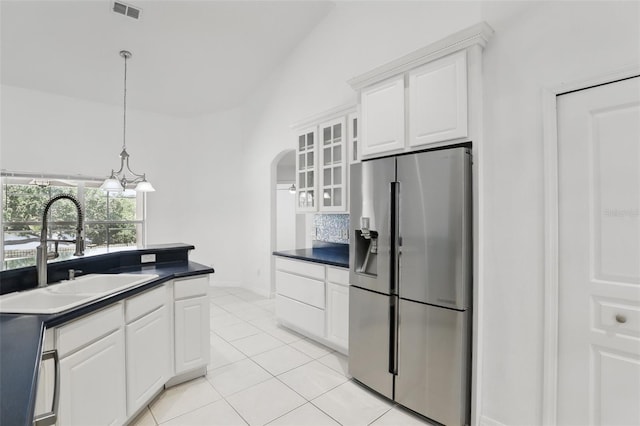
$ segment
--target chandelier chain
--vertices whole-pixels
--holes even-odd
[[[127,64],[128,54],[123,54],[124,60],[124,105],[123,112],[124,110],[123,117],[123,150],[126,150],[126,123],[127,101]]]

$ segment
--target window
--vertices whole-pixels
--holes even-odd
[[[79,178],[30,176],[26,174],[14,174],[3,171],[2,182],[2,270],[35,265],[36,248],[40,242],[43,208],[52,195],[69,194],[77,198],[84,212],[85,254],[109,252],[128,248],[144,246],[144,194],[138,194],[131,189],[119,194],[109,194],[99,189],[102,180],[95,178]],[[75,239],[77,217],[75,207],[71,201],[63,199],[54,203],[49,211],[48,222],[48,239],[71,240]],[[72,258],[75,248],[74,243],[60,243],[58,248],[59,260]]]

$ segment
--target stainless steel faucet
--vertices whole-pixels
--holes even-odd
[[[53,197],[47,202],[44,208],[42,220],[42,226],[40,244],[37,248],[36,265],[38,280],[38,287],[45,287],[47,284],[47,260],[59,257],[58,244],[61,242],[75,243],[75,251],[74,256],[84,256],[83,215],[82,209],[77,199],[71,195],[67,194],[61,194]],[[76,236],[75,240],[49,240],[47,237],[48,231],[47,218],[49,210],[53,203],[62,199],[67,199],[73,202],[77,211],[77,217]],[[53,253],[48,253],[48,242],[54,242],[55,246]]]

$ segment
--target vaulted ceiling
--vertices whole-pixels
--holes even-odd
[[[110,104],[122,105],[124,63],[118,52],[124,49],[134,54],[128,62],[128,107],[176,116],[187,117],[232,108],[242,104],[326,15],[334,5],[329,1],[197,1],[133,0],[123,2],[142,9],[141,18],[137,20],[112,12],[113,1],[104,0],[46,1],[0,1],[0,40],[1,84],[20,87]]]

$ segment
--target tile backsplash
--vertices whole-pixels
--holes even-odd
[[[312,239],[318,241],[347,244],[349,243],[349,214],[315,214],[314,219],[315,237]]]

